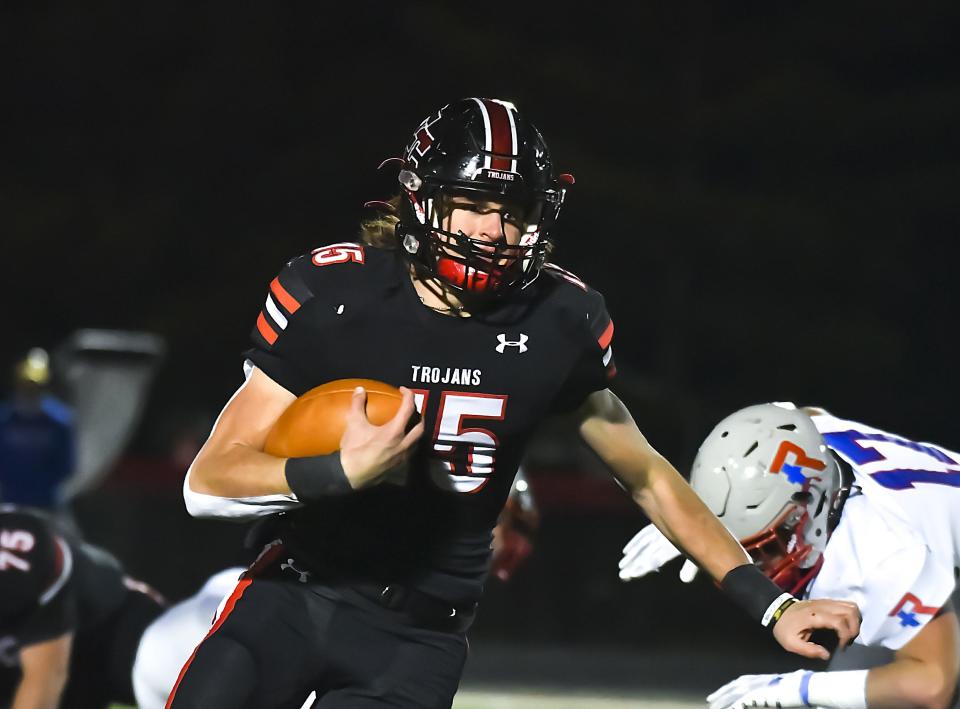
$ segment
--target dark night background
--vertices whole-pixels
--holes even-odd
[[[127,457],[141,465],[164,459],[183,436],[202,435],[241,379],[240,356],[270,280],[288,258],[324,243],[353,239],[364,201],[390,195],[391,177],[375,172],[380,159],[398,154],[422,118],[452,99],[478,94],[513,100],[542,130],[559,168],[577,176],[561,224],[555,260],[603,292],[615,322],[620,393],[653,443],[684,471],[711,425],[731,410],[767,399],[818,405],[889,430],[960,449],[956,414],[956,247],[960,81],[957,68],[960,7],[956,2],[872,3],[658,3],[501,6],[407,2],[211,4],[169,0],[163,3],[6,2],[0,10],[0,45],[3,52],[0,187],[4,314],[2,362],[7,367],[31,345],[53,346],[81,326],[143,330],[163,335],[169,349]],[[476,631],[480,638],[629,644],[645,637],[663,643],[683,604],[725,603],[704,583],[680,589],[671,570],[645,585],[620,586],[615,569],[620,547],[644,520],[584,456],[561,461],[547,431],[531,459],[533,483],[545,506],[539,550],[511,587],[493,588]],[[117,551],[134,571],[181,597],[221,563],[208,550],[229,547],[237,533],[219,523],[187,520],[178,500],[180,469],[138,496],[129,481],[86,494],[77,512],[96,540]],[[741,626],[718,613],[717,634]],[[164,548],[188,574],[156,558]],[[146,560],[136,544],[153,546]]]

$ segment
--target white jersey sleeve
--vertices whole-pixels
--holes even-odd
[[[244,571],[244,567],[232,567],[212,575],[197,594],[170,607],[150,624],[141,637],[132,672],[132,678],[137,704],[140,709],[162,709],[177,679],[182,667],[211,628],[219,607],[223,601],[237,586],[239,577]]]
[[[808,589],[810,598],[835,598],[856,601],[864,617],[858,643],[898,650],[917,635],[947,601],[956,584],[955,569],[960,563],[960,455],[930,443],[920,443],[856,422],[825,415],[811,417],[829,447],[851,466],[855,479],[854,493],[846,502],[840,522],[826,546],[822,568]]]
[[[952,568],[944,565],[933,555],[918,532],[873,504],[866,495],[858,495],[848,500],[841,522],[831,537],[824,552],[822,567],[808,589],[808,598],[827,598],[852,601],[858,605],[863,617],[860,634],[856,640],[858,644],[899,649],[913,638],[948,600],[954,585]]]
[[[895,555],[868,577],[865,586],[873,596],[868,603],[870,607],[869,612],[864,611],[864,622],[861,629],[862,643],[868,645],[878,645],[894,650],[900,649],[916,636],[949,600],[954,587],[952,569],[944,568],[930,553],[922,554],[920,569],[915,569],[916,558],[905,554],[902,560]],[[904,567],[910,568],[910,573],[904,573]]]

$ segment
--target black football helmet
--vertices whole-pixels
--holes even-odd
[[[447,105],[421,123],[404,151],[398,178],[402,185],[397,232],[400,247],[420,273],[441,280],[455,292],[468,298],[496,296],[530,284],[537,276],[545,258],[547,246],[572,176],[555,174],[548,147],[536,127],[522,116],[512,103],[496,99],[466,98]],[[519,245],[507,245],[505,237],[493,243],[444,230],[443,223],[452,197],[464,196],[476,202],[500,202],[501,235],[506,234],[506,220],[518,227],[521,233]]]

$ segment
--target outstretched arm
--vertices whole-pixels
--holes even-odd
[[[579,429],[585,441],[609,467],[644,512],[669,540],[688,555],[766,626],[772,626],[776,639],[788,650],[806,656],[825,659],[830,656],[827,650],[809,641],[810,634],[816,627],[836,630],[842,644],[848,644],[859,632],[859,614],[854,604],[834,601],[795,602],[756,570],[746,552],[705,505],[673,466],[649,444],[620,400],[607,389],[590,395],[579,411]]]
[[[580,431],[585,441],[607,465],[647,516],[667,538],[694,560],[718,582],[733,568],[751,562],[750,557],[706,506],[673,466],[649,444],[620,400],[608,389],[591,395],[581,410]]]
[[[851,670],[828,672],[797,671],[779,675],[743,675],[706,697],[711,709],[745,709],[756,706],[801,707],[817,706],[834,709],[856,709],[898,707],[917,707],[925,709],[947,709],[952,706],[960,668],[960,637],[956,616],[952,609],[947,608],[931,621],[906,645],[897,652],[892,662],[869,670]]]

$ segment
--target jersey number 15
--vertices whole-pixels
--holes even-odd
[[[432,479],[440,488],[465,493],[475,493],[484,487],[494,472],[496,451],[499,443],[495,434],[488,429],[465,425],[465,419],[504,420],[508,396],[445,391],[441,392],[433,439],[433,458],[437,465],[431,468]],[[417,409],[422,415],[430,403],[428,390],[413,390]]]

